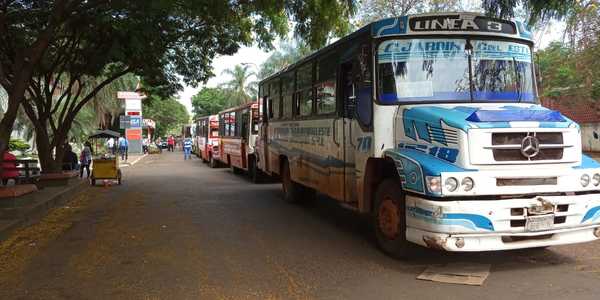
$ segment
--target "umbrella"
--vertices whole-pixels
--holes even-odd
[[[89,136],[90,139],[101,138],[118,138],[120,137],[120,133],[110,130],[97,130],[94,134]]]

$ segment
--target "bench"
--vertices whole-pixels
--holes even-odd
[[[18,172],[19,170],[19,183],[34,183],[40,179],[40,168],[37,167],[38,161],[34,159],[16,159],[17,167]]]
[[[2,178],[4,184],[8,179],[14,179],[16,184],[20,184],[35,183],[40,177],[40,170],[37,166],[37,160],[30,159],[28,160],[22,160],[6,161],[14,164],[14,166],[7,166],[6,162],[5,163],[0,174],[0,178]],[[1,176],[3,173],[8,173],[17,174],[19,175],[9,177]]]

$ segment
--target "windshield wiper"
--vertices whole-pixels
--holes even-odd
[[[518,102],[520,103],[522,99],[521,80],[521,75],[519,71],[518,71],[516,58],[513,56],[512,58],[513,62],[513,66],[515,75],[517,82],[516,81],[517,95],[518,95],[517,98]]]

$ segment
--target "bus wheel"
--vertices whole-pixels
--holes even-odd
[[[385,253],[393,257],[400,258],[405,257],[410,254],[412,247],[406,239],[406,224],[404,195],[399,185],[399,180],[396,178],[392,179],[387,179],[380,183],[376,191],[373,219],[373,226],[378,245]]]
[[[217,161],[211,156],[209,159],[209,164],[210,168],[216,168],[217,166]]]
[[[238,175],[242,173],[242,170],[232,165],[230,165],[230,166],[232,173]]]
[[[293,181],[292,180],[288,161],[286,159],[283,163],[281,175],[282,177],[282,186],[284,194],[284,200],[289,203],[299,203],[303,201],[304,193],[306,189],[301,185]]]
[[[254,156],[253,158],[249,160],[249,174],[252,182],[254,183],[258,183],[262,182],[262,175],[260,171],[257,166],[256,159]]]

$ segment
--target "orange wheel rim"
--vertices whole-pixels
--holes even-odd
[[[397,204],[393,201],[391,197],[386,196],[383,201],[379,208],[379,214],[378,223],[380,230],[386,238],[392,240],[396,238],[399,232],[398,228],[400,223],[399,210]]]

